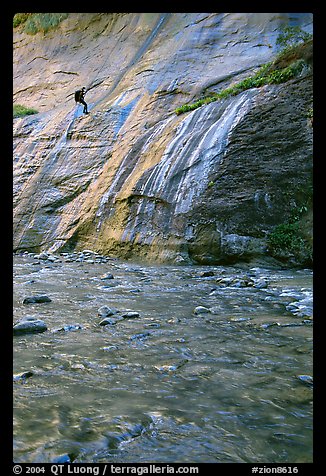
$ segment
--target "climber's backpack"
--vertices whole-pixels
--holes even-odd
[[[82,92],[81,90],[77,90],[76,92],[75,90],[75,102],[80,102],[80,100],[82,96]]]

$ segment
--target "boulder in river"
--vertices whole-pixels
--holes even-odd
[[[44,303],[45,303],[53,301],[46,295],[34,295],[36,296],[32,296],[24,298],[23,303],[24,304]]]
[[[121,314],[121,316],[122,318],[127,319],[131,319],[140,317],[140,316],[139,312],[135,311],[126,311]]]
[[[98,310],[98,315],[104,318],[117,314],[119,312],[118,309],[117,309],[113,307],[109,307],[105,305],[102,305]]]
[[[47,330],[47,326],[45,322],[42,320],[32,316],[26,316],[20,321],[13,325],[13,335],[19,335],[33,333],[39,333],[43,332]]]

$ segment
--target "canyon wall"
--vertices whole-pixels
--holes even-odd
[[[222,90],[252,74],[262,65],[272,60],[279,50],[277,39],[282,25],[296,25],[312,33],[312,15],[305,13],[88,13],[71,13],[55,30],[28,36],[20,27],[15,28],[13,53],[14,103],[35,108],[39,113],[14,120],[14,193],[14,250],[55,251],[90,249],[122,258],[145,259],[158,262],[215,264],[269,258],[267,238],[276,225],[286,222],[298,208],[305,209],[300,218],[302,231],[308,241],[312,239],[312,214],[306,199],[312,186],[312,125],[306,113],[312,108],[312,74],[307,72],[287,82],[248,89],[238,94],[179,115],[174,112],[177,107]],[[81,105],[75,105],[73,92],[83,86],[87,89],[86,99],[90,113],[84,116]],[[302,257],[301,264],[307,265],[307,257]],[[285,261],[291,261],[291,256],[283,256]]]

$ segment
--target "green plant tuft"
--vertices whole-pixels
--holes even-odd
[[[287,48],[296,45],[301,42],[306,42],[312,39],[312,34],[306,32],[299,27],[301,26],[283,26],[279,35],[277,39],[276,44],[282,46],[280,47]]]
[[[294,257],[298,262],[304,262],[308,265],[312,264],[313,258],[312,240],[310,234],[306,232],[306,225],[311,218],[312,202],[312,187],[309,186],[306,190],[298,190],[302,195],[302,202],[300,206],[296,206],[292,211],[287,222],[276,225],[270,232],[267,237],[267,249],[270,254],[276,258],[287,259],[290,257]]]
[[[13,118],[23,117],[27,115],[37,114],[38,112],[37,110],[23,106],[24,105],[14,104],[13,107]]]
[[[219,92],[200,99],[194,102],[183,105],[174,110],[177,115],[194,110],[206,104],[232,96],[234,96],[248,89],[260,87],[269,84],[279,84],[287,81],[299,75],[306,66],[306,61],[302,58],[303,52],[299,50],[307,46],[312,39],[312,35],[305,32],[298,27],[285,27],[276,42],[284,47],[283,51],[279,52],[274,61],[265,64],[253,75],[248,77],[237,83]]]
[[[294,252],[303,246],[303,239],[298,235],[299,229],[299,225],[296,221],[292,223],[284,223],[277,225],[269,235],[267,243],[270,251],[274,253],[278,253],[281,251],[290,251]]]
[[[50,30],[55,28],[59,25],[61,21],[68,17],[68,13],[15,13],[13,20],[13,26],[16,27],[23,24],[23,31],[28,34],[33,35],[39,32],[45,33]]]
[[[13,18],[13,27],[15,28],[25,23],[30,15],[33,15],[30,13],[16,13]]]

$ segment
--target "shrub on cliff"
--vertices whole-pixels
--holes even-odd
[[[281,69],[274,69],[273,63],[268,63],[259,69],[259,70],[255,75],[248,77],[232,86],[210,96],[199,100],[191,104],[186,104],[176,109],[175,111],[176,115],[196,109],[202,105],[226,98],[230,96],[234,96],[250,88],[257,88],[267,84],[277,84],[285,82],[299,75],[305,66],[305,62],[302,58]]]
[[[13,18],[13,27],[15,28],[25,23],[30,15],[33,15],[30,13],[16,13]]]
[[[44,33],[48,31],[57,27],[61,21],[68,17],[68,13],[15,13],[13,20],[13,24],[14,28],[23,25],[23,31],[28,34],[33,35],[40,31]]]
[[[37,114],[38,112],[37,110],[30,108],[24,106],[19,104],[15,104],[14,106],[13,104],[13,118],[23,117],[27,115]]]
[[[299,27],[301,26],[283,26],[279,35],[277,39],[276,44],[281,46],[283,49],[287,48],[291,48],[292,46],[296,46],[301,42],[306,42],[312,39],[312,35],[306,32]]]
[[[177,115],[190,111],[209,103],[226,98],[230,96],[234,96],[250,88],[257,88],[267,84],[279,84],[287,81],[297,76],[303,71],[307,64],[312,65],[312,35],[305,32],[298,27],[287,27],[282,30],[276,43],[284,47],[272,62],[267,63],[260,68],[257,73],[221,91],[200,99],[190,104],[186,104],[174,109]]]

